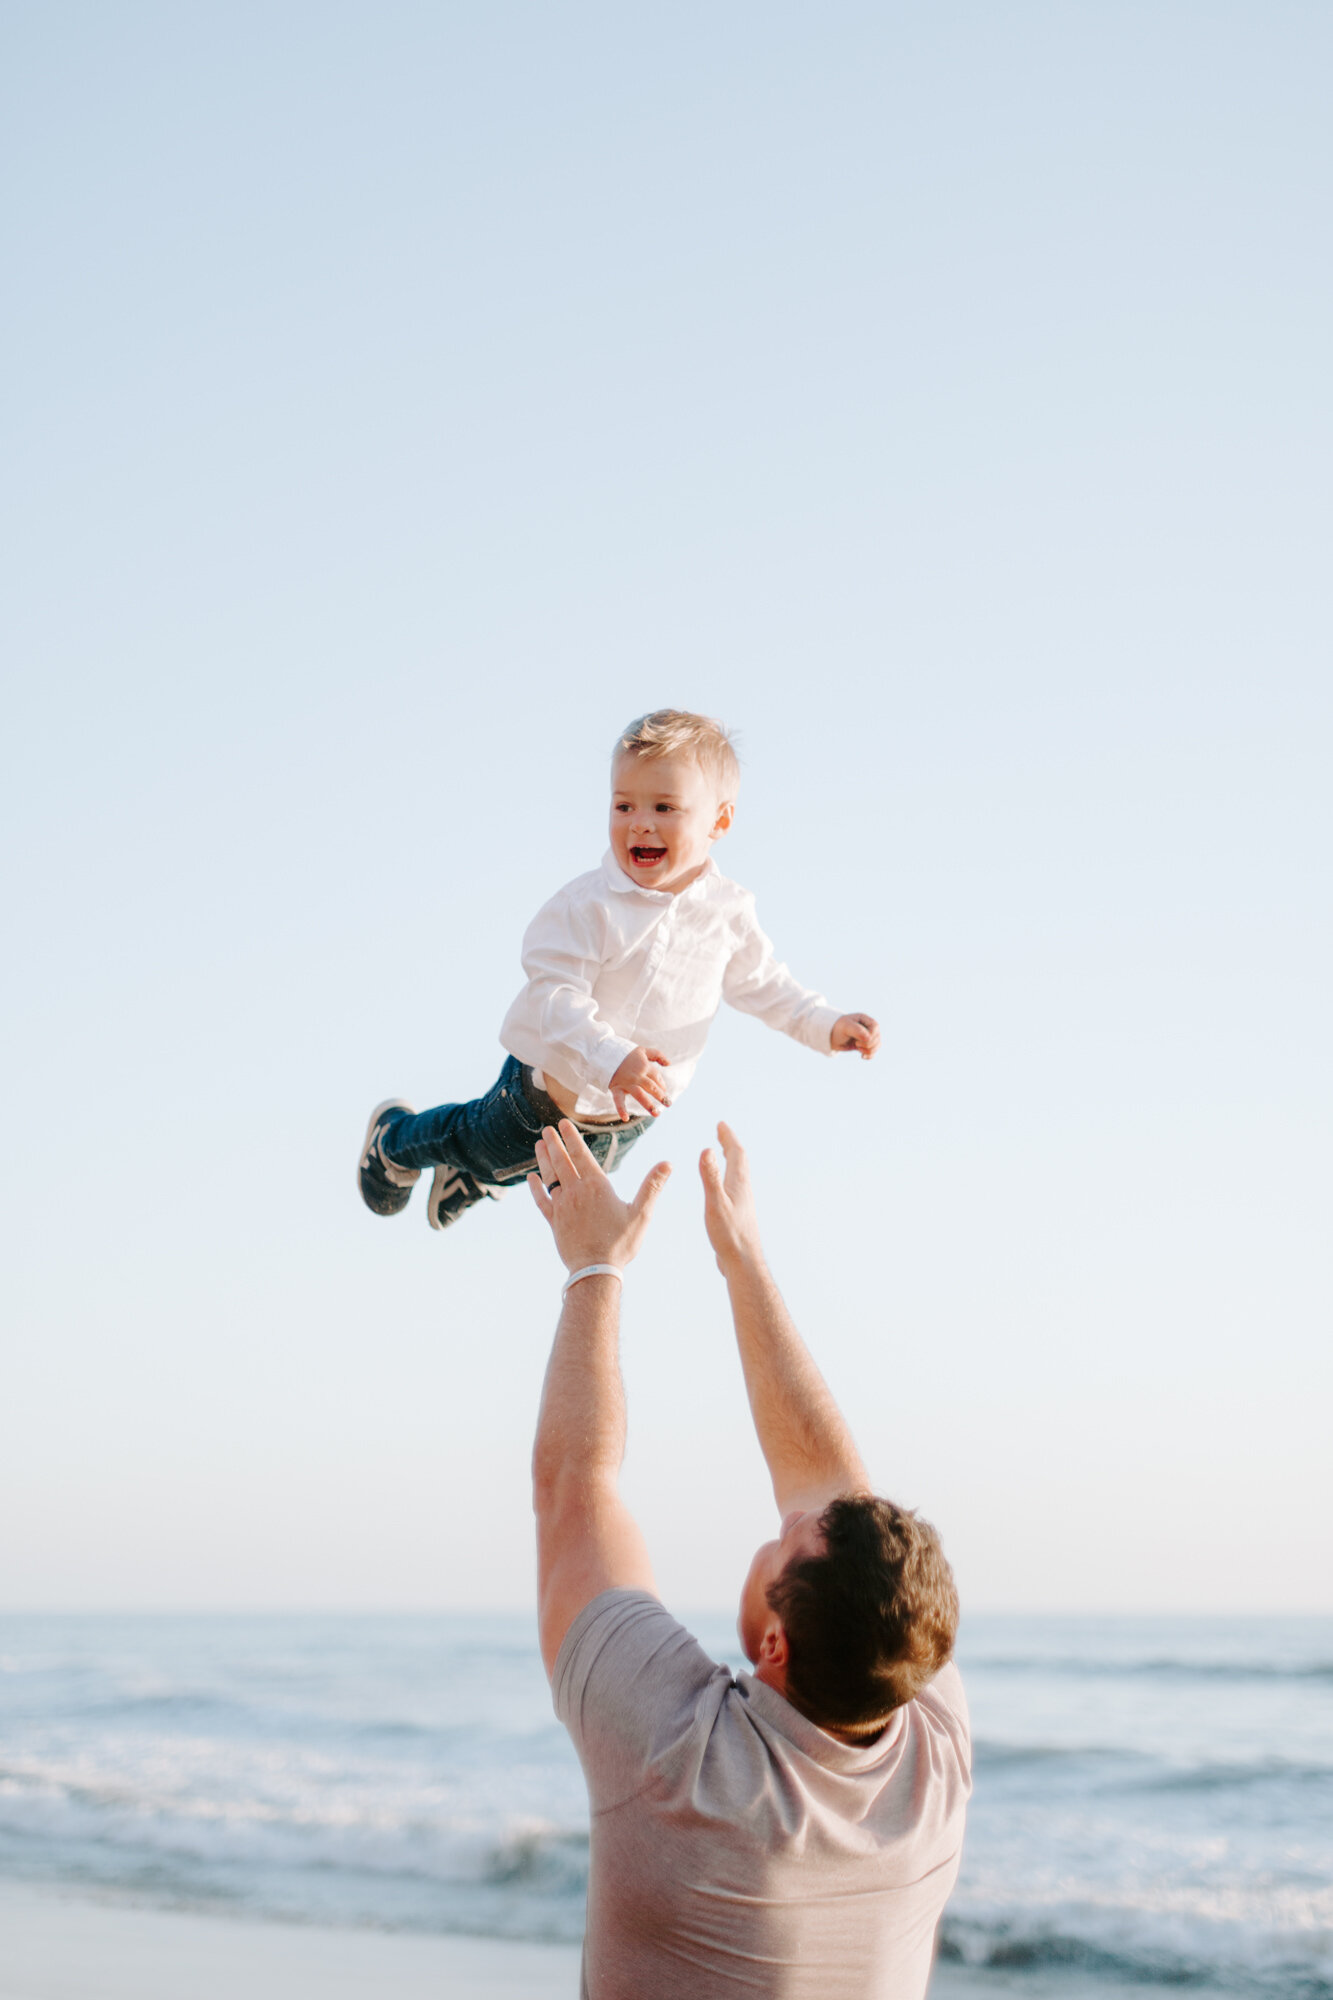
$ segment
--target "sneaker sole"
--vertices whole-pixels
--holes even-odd
[[[373,1109],[369,1118],[358,1159],[357,1192],[364,1206],[368,1207],[361,1189],[361,1166],[365,1159],[376,1124],[388,1109],[400,1109],[411,1115],[415,1115],[414,1108],[403,1100],[389,1099],[382,1102]]]
[[[445,1189],[454,1179],[462,1177],[467,1170],[442,1166],[436,1166],[427,1202],[427,1220],[433,1230],[443,1231],[459,1218],[453,1216],[447,1221],[437,1220],[438,1211],[437,1187],[442,1195]],[[507,1190],[481,1182],[474,1176],[469,1176],[485,1197],[498,1201],[503,1199]]]

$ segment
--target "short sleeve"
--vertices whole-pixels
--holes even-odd
[[[604,1592],[583,1609],[565,1637],[556,1661],[552,1684],[555,1713],[568,1730],[584,1770],[593,1812],[605,1811],[636,1795],[655,1766],[698,1728],[709,1729],[732,1679],[727,1668],[713,1661],[685,1628],[649,1593],[621,1589]]]
[[[916,1695],[915,1703],[928,1730],[941,1752],[955,1761],[963,1777],[970,1782],[971,1764],[970,1718],[961,1674],[953,1661],[949,1661]]]

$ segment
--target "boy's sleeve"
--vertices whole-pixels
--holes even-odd
[[[823,995],[801,985],[776,957],[771,942],[758,924],[752,899],[747,899],[737,928],[737,946],[727,966],[723,983],[723,996],[731,1006],[758,1017],[773,1029],[786,1033],[817,1052],[832,1055],[831,1032],[840,1014],[826,1002]]]
[[[602,962],[599,914],[584,901],[561,892],[541,908],[523,936],[522,961],[528,980],[525,1001],[536,1017],[537,1033],[553,1058],[546,1064],[559,1081],[575,1089],[587,1082],[605,1090],[615,1072],[637,1046],[617,1034],[598,1013],[593,987]]]

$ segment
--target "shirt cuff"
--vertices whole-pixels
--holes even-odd
[[[588,1081],[603,1089],[609,1089],[612,1078],[623,1062],[636,1051],[638,1045],[613,1036],[598,1044],[595,1053],[591,1054],[585,1065],[585,1073]]]
[[[813,1011],[802,1026],[802,1039],[817,1052],[831,1056],[834,1052],[831,1040],[833,1027],[841,1017],[840,1011],[832,1007],[825,1005]]]

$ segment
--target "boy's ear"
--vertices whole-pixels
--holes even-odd
[[[714,839],[726,833],[731,827],[734,815],[734,802],[726,801],[719,807],[718,814],[710,838]]]

